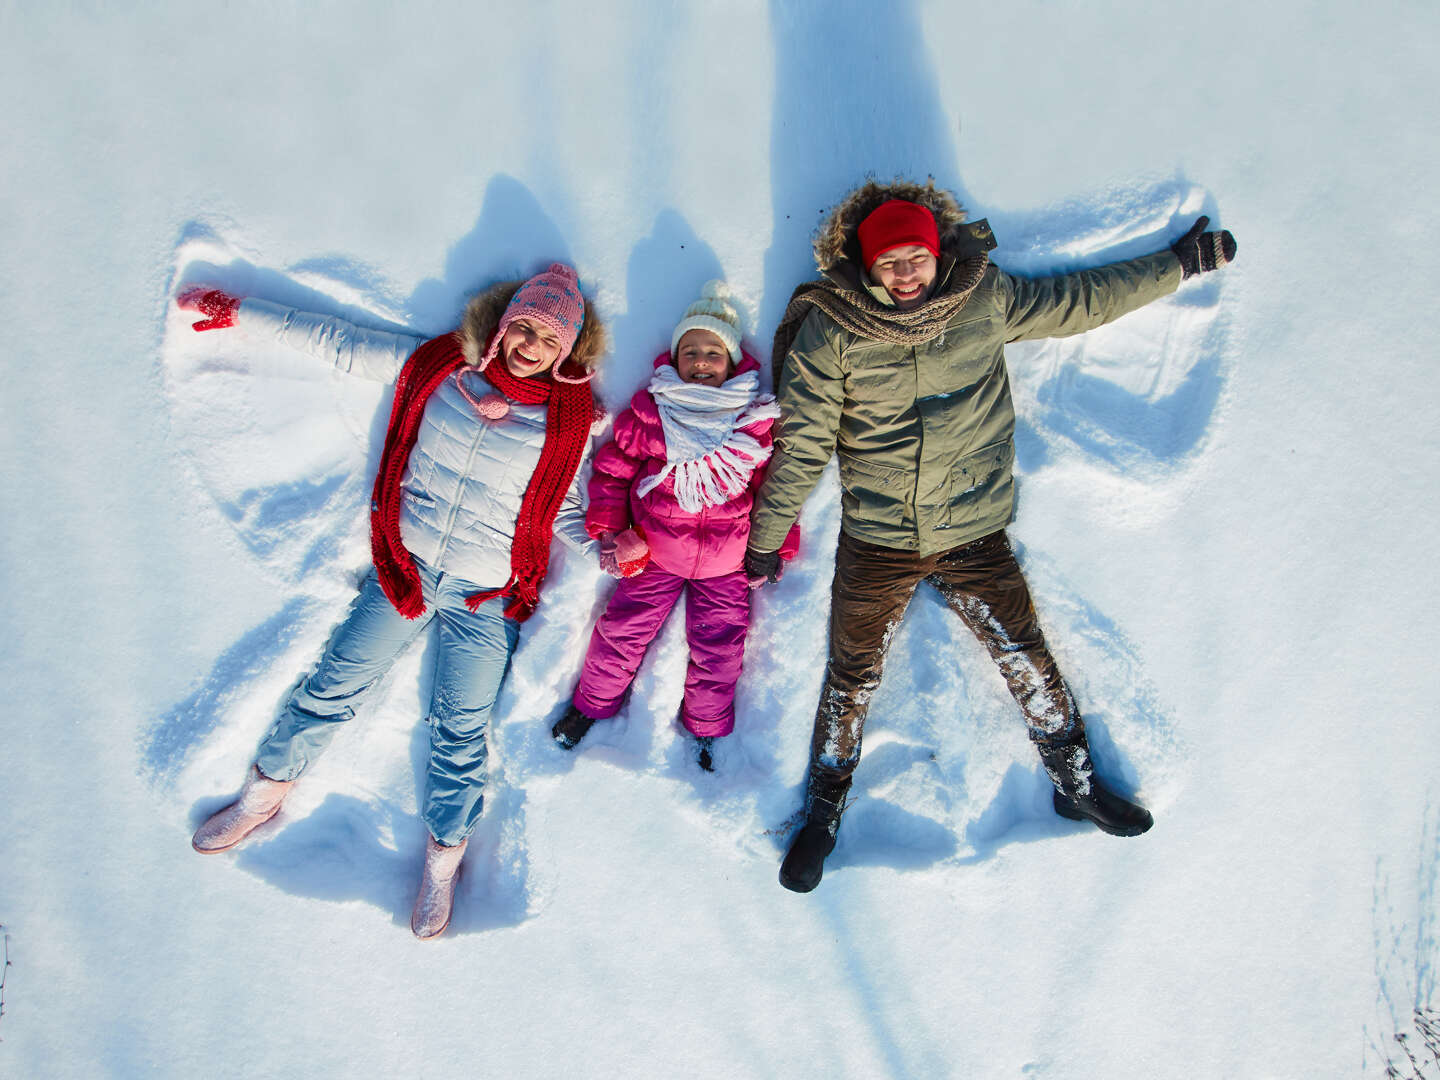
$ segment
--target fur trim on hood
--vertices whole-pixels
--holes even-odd
[[[898,179],[883,184],[871,179],[848,195],[832,209],[818,230],[813,243],[817,267],[823,272],[828,271],[843,259],[862,265],[857,230],[860,222],[883,203],[892,199],[902,199],[922,205],[931,211],[936,220],[942,252],[955,253],[961,245],[961,228],[966,220],[966,213],[952,193],[936,187],[932,177],[922,184]]]
[[[524,283],[524,279],[496,283],[472,297],[468,303],[459,330],[465,360],[472,366],[478,365],[511,299]],[[569,357],[561,363],[574,363],[588,371],[596,370],[608,346],[606,330],[588,296],[584,301],[584,322]]]

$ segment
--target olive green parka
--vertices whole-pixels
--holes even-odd
[[[1101,325],[1175,291],[1183,276],[1178,258],[1169,251],[1050,278],[1023,279],[988,265],[970,297],[936,336],[914,348],[868,339],[843,328],[827,313],[812,308],[777,366],[777,396],[781,410],[772,462],[753,509],[750,547],[760,551],[777,551],[832,455],[838,456],[842,493],[842,530],[857,540],[925,555],[947,550],[1005,527],[1013,517],[1014,410],[1005,366],[1004,345],[1012,341],[1073,335]],[[832,211],[815,242],[817,264],[828,279],[893,307],[888,294],[862,271],[855,231],[860,221],[886,198],[903,198],[923,204],[936,215],[942,250],[932,297],[945,289],[959,261],[980,255],[995,245],[985,222],[967,223],[953,196],[930,185],[868,183]]]

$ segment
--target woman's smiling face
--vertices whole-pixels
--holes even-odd
[[[560,356],[561,343],[555,332],[542,323],[522,316],[508,325],[502,338],[500,352],[510,373],[521,378],[533,377],[549,370]]]

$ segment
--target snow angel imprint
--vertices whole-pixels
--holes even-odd
[[[411,927],[419,938],[437,937],[449,923],[461,859],[481,811],[487,759],[486,728],[524,622],[539,603],[554,533],[578,551],[595,547],[585,529],[578,471],[588,451],[595,408],[589,383],[604,349],[604,332],[570,267],[557,263],[527,281],[498,283],[471,299],[459,330],[431,340],[362,329],[347,322],[201,288],[180,295],[178,304],[208,315],[195,330],[229,327],[268,336],[359,376],[395,384],[394,400],[371,504],[372,569],[315,668],[293,693],[263,741],[237,800],[202,823],[191,843],[203,854],[228,850],[276,813],[288,792],[405,648],[432,624],[439,638],[430,709],[431,746],[421,813],[430,834]]]

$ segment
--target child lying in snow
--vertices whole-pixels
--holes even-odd
[[[711,742],[733,731],[735,687],[741,671],[752,587],[743,569],[752,501],[771,451],[771,428],[779,413],[773,397],[759,393],[759,364],[741,349],[737,314],[722,282],[710,282],[673,331],[671,350],[656,357],[654,377],[615,421],[614,440],[598,451],[588,489],[587,532],[601,542],[601,567],[621,581],[595,628],[572,704],[551,731],[563,748],[574,749],[595,721],[616,715],[648,649],[683,591],[687,593],[686,629],[690,655],[680,721],[697,740],[699,766],[712,770]],[[798,545],[798,529],[792,529],[780,554],[792,558]]]

